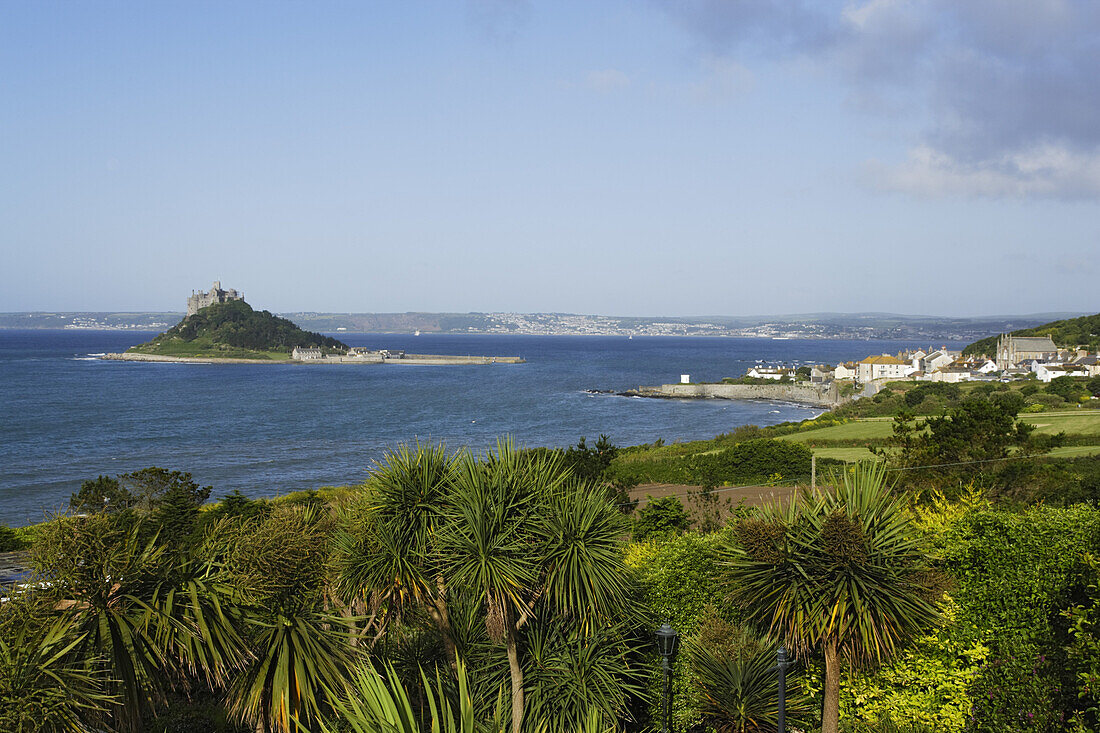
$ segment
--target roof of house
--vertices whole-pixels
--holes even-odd
[[[878,355],[874,356],[870,356],[859,362],[862,364],[879,364],[902,365],[907,363],[900,360],[895,357],[887,355]]]
[[[1044,352],[1057,350],[1050,336],[1044,337],[1009,337],[1010,343],[1016,350],[1023,351],[1037,351]]]

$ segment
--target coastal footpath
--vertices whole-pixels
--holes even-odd
[[[658,386],[644,386],[622,393],[627,396],[672,399],[712,399],[765,400],[791,402],[820,407],[833,408],[850,401],[851,397],[841,397],[836,382],[825,384],[806,383],[788,384],[727,384],[723,383],[705,384],[666,384]]]
[[[428,354],[405,354],[398,358],[345,357],[339,356],[314,359],[294,360],[200,357],[187,357],[126,352],[105,354],[101,359],[116,361],[208,364],[324,365],[329,364],[396,364],[429,366],[464,365],[513,364],[526,363],[522,357],[438,355]]]

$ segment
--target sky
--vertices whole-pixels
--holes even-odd
[[[676,316],[878,311],[958,316],[1100,310],[1100,4],[1092,0],[474,0],[381,2],[15,0],[0,3],[0,311],[183,311],[187,294],[219,280],[257,307],[279,312],[551,312]]]

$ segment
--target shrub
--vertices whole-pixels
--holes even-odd
[[[22,549],[23,545],[15,531],[4,525],[0,525],[0,552],[9,552]]]
[[[671,496],[655,499],[647,496],[647,504],[639,511],[633,527],[633,537],[636,542],[665,537],[683,532],[689,527],[690,522],[689,517],[682,503],[677,497]]]

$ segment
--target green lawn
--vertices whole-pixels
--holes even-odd
[[[781,436],[779,440],[789,440],[797,442],[810,443],[818,441],[841,440],[879,440],[888,437],[892,434],[892,421],[876,419],[865,420],[861,419],[853,422]]]
[[[820,441],[847,440],[879,440],[889,437],[892,433],[892,418],[872,418],[858,420],[844,424],[782,436],[778,439],[809,443]],[[1036,426],[1038,432],[1052,434],[1063,432],[1067,434],[1100,436],[1100,410],[1062,411],[1021,415],[1021,420]]]
[[[1037,432],[1052,434],[1063,432],[1067,434],[1088,435],[1100,436],[1100,410],[1066,412],[1064,411],[1046,413],[1026,414],[1021,416],[1021,420],[1036,426]]]
[[[822,458],[831,458],[851,462],[873,459],[877,457],[866,448],[858,447],[816,447],[812,449],[815,456]]]

